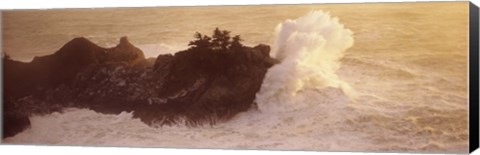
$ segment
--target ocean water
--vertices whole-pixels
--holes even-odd
[[[291,150],[403,152],[435,152],[466,153],[468,149],[468,69],[468,2],[436,3],[393,3],[309,5],[196,7],[63,10],[33,11],[7,11],[2,13],[2,32],[3,50],[15,60],[30,61],[34,56],[50,54],[74,37],[84,36],[102,46],[115,46],[121,36],[128,36],[131,42],[139,47],[151,58],[163,53],[170,53],[186,48],[188,41],[192,40],[194,32],[209,34],[216,27],[229,30],[234,34],[240,34],[247,45],[268,44],[273,47],[272,56],[283,61],[269,70],[256,99],[260,109],[237,114],[232,120],[211,126],[188,128],[182,125],[158,127],[149,127],[125,112],[118,115],[100,114],[88,109],[68,109],[64,112],[31,117],[32,127],[13,137],[4,139],[3,143],[18,144],[161,147]]]

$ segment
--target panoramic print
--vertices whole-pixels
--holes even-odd
[[[2,144],[191,148],[281,150],[458,153],[468,153],[468,2],[429,2],[425,3],[379,3],[345,4],[227,6],[122,8],[27,10],[3,10],[1,14],[3,82]]]

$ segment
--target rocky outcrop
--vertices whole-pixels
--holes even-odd
[[[13,135],[29,126],[28,116],[34,113],[44,114],[54,111],[59,111],[65,106],[58,103],[52,104],[47,102],[59,95],[64,95],[68,93],[54,94],[48,94],[54,90],[59,90],[67,86],[71,86],[78,73],[82,72],[86,69],[108,63],[126,63],[131,64],[131,66],[147,64],[149,63],[143,55],[143,52],[129,43],[126,37],[122,38],[118,46],[111,48],[103,48],[98,46],[85,38],[81,37],[72,40],[67,43],[56,52],[50,55],[36,57],[29,63],[20,62],[3,58],[4,102],[3,121],[4,137]],[[127,55],[130,57],[122,57],[122,55]]]
[[[138,48],[134,46],[128,41],[127,37],[122,37],[119,44],[115,47],[114,48],[110,48],[106,54],[106,59],[107,61],[120,62],[127,62],[132,65],[134,66],[145,61],[145,57],[142,51]]]
[[[55,53],[51,55],[36,57],[29,63],[18,62],[10,59],[4,60],[4,72],[5,88],[10,94],[16,98],[56,87],[63,84],[69,85],[78,73],[92,65],[98,65],[108,63],[127,63],[133,66],[137,64],[147,63],[142,51],[129,43],[127,38],[123,37],[120,42],[120,44],[112,48],[104,48],[100,47],[83,37],[79,37],[72,40],[67,43]]]
[[[267,69],[277,62],[269,56],[270,47],[266,45],[260,45],[253,47],[240,47],[220,52],[208,49],[192,48],[173,54],[160,55],[154,60],[145,59],[142,51],[134,46],[124,36],[116,47],[110,48],[103,48],[96,45],[84,38],[75,38],[54,54],[35,58],[31,63],[23,63],[12,60],[5,60],[5,84],[5,89],[13,104],[18,106],[7,110],[26,117],[31,114],[45,114],[61,110],[66,107],[88,108],[103,113],[119,113],[123,111],[133,112],[134,116],[148,124],[165,125],[181,122],[185,122],[188,126],[195,126],[205,124],[213,124],[219,121],[227,120],[240,112],[245,111],[254,105],[255,94],[259,90]],[[23,118],[17,117],[12,115],[10,120],[5,122],[4,130],[24,130],[23,126],[18,128],[16,122],[28,122]]]

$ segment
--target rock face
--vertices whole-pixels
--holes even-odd
[[[255,94],[259,90],[267,69],[277,62],[269,56],[270,47],[266,45],[259,45],[255,47],[242,47],[221,52],[205,49],[192,48],[172,54],[160,55],[154,60],[145,59],[142,51],[134,46],[125,37],[120,39],[120,44],[112,48],[102,48],[84,38],[76,38],[69,42],[54,54],[35,58],[31,63],[23,63],[8,59],[4,60],[4,72],[5,94],[11,108],[4,110],[4,137],[13,135],[17,132],[24,130],[29,125],[28,116],[32,114],[47,114],[68,107],[88,108],[103,113],[119,113],[123,111],[133,111],[134,117],[138,117],[147,124],[164,125],[183,122],[190,126],[195,126],[205,124],[213,124],[219,121],[227,120],[240,112],[247,110],[254,105]]]
[[[137,65],[142,62],[145,61],[145,57],[142,51],[138,48],[134,46],[130,43],[126,37],[122,37],[119,44],[115,47],[114,48],[110,48],[106,54],[106,58],[108,61],[119,62],[127,62],[133,65]]]

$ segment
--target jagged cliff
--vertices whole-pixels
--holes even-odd
[[[66,44],[54,54],[35,58],[31,63],[18,62],[10,59],[4,59],[4,96],[5,109],[3,114],[4,122],[4,137],[12,136],[28,127],[29,123],[28,116],[32,114],[45,114],[61,110],[67,107],[88,108],[103,113],[119,113],[123,111],[133,112],[134,116],[139,118],[147,124],[155,124],[162,125],[183,122],[190,126],[194,126],[207,123],[211,124],[228,119],[240,112],[245,111],[255,105],[254,101],[255,95],[260,87],[267,69],[277,62],[269,56],[270,47],[266,45],[260,45],[253,47],[237,45],[219,50],[197,47],[178,52],[174,54],[160,55],[154,60],[146,59],[142,51],[131,44],[126,37],[122,37],[118,46],[111,48],[100,47],[84,38],[75,38]]]

